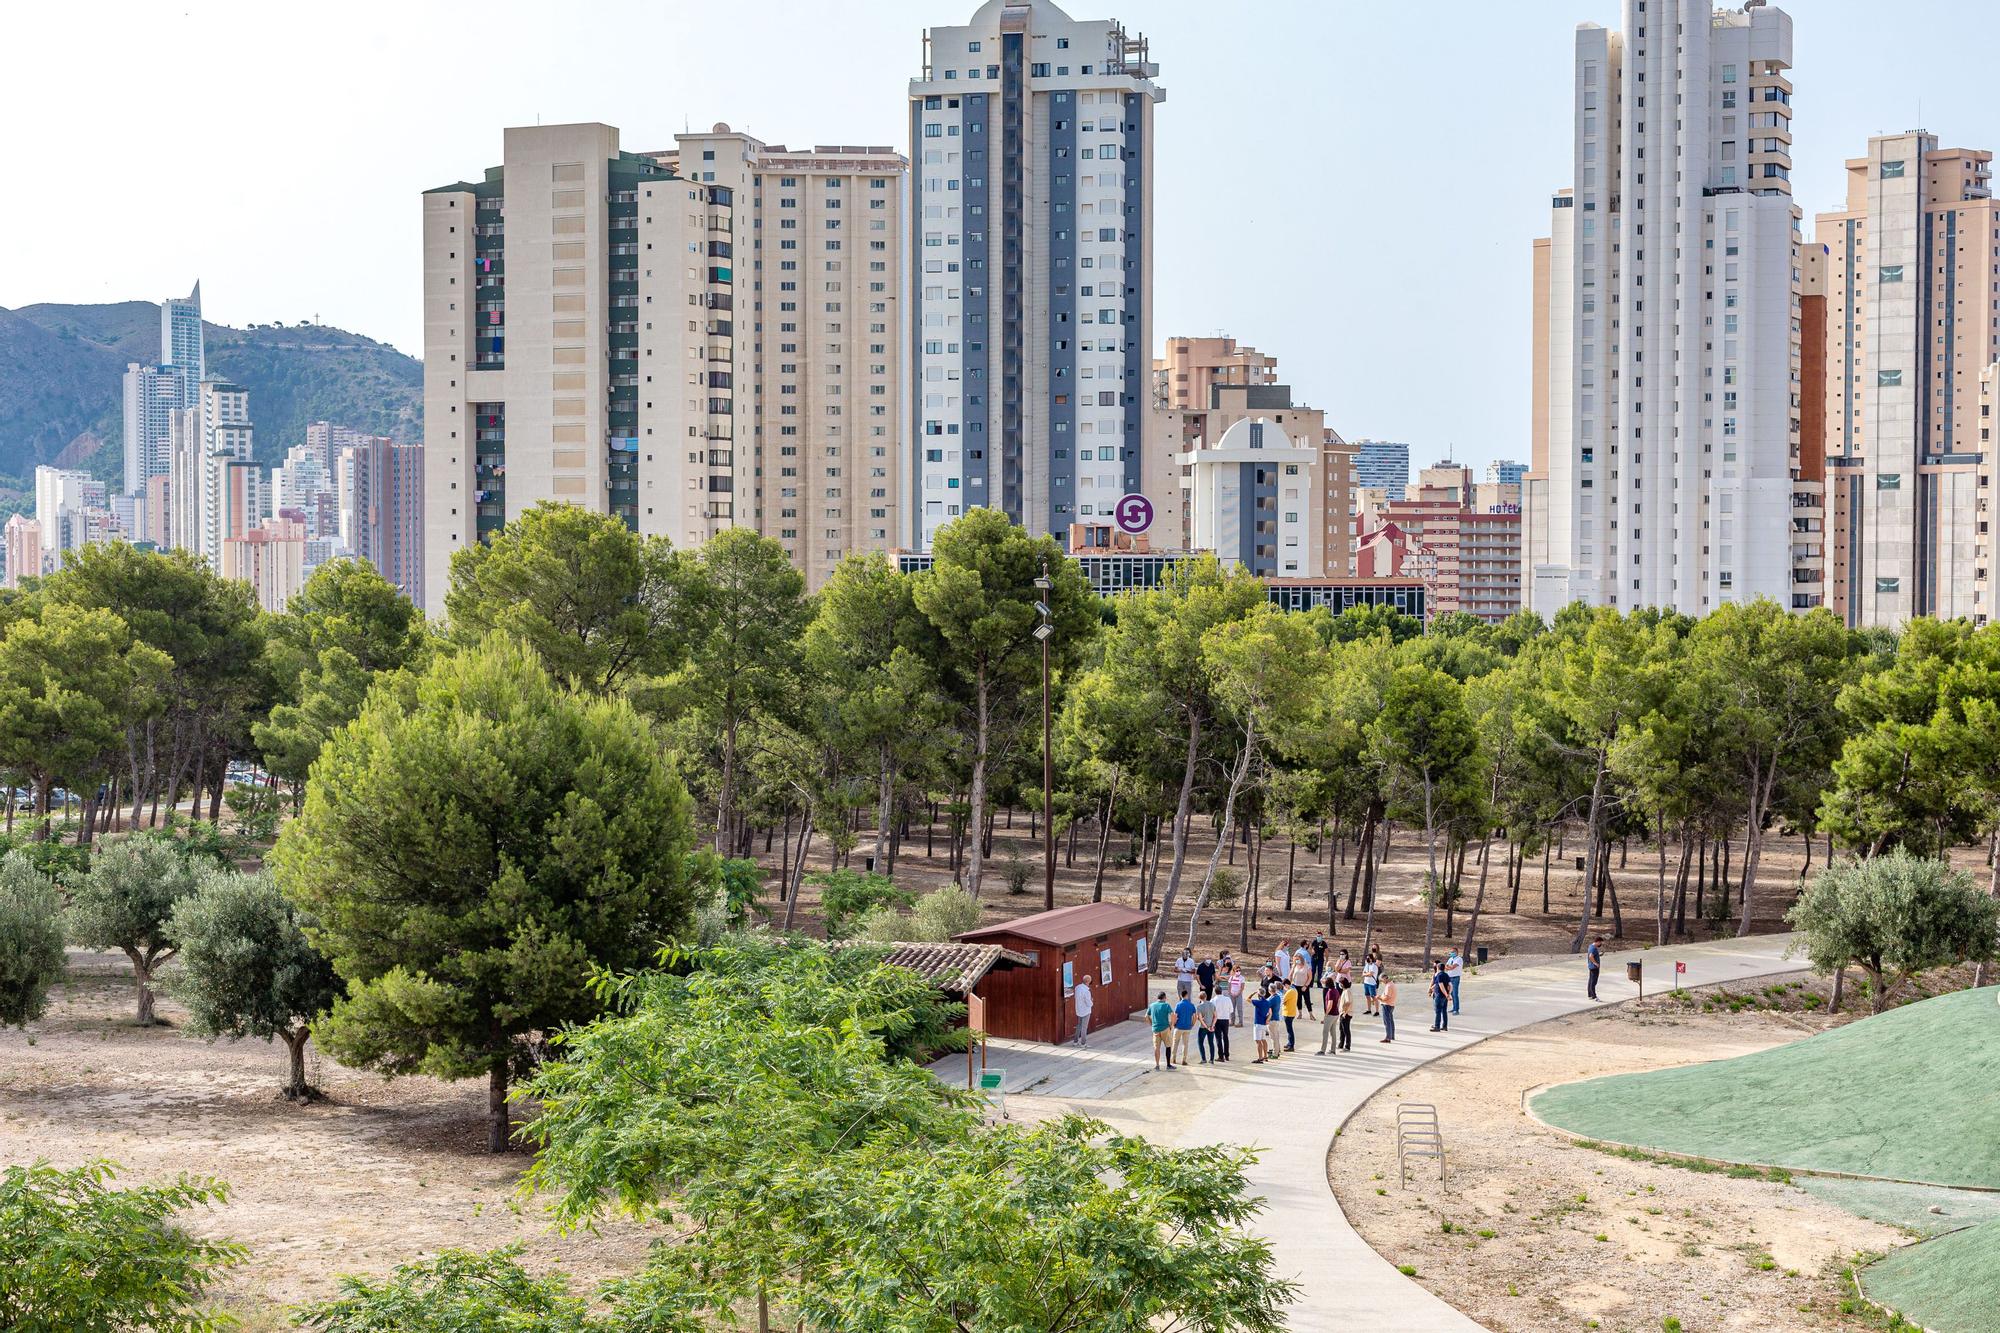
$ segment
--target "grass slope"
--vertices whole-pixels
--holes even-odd
[[[1533,1112],[1553,1125],[1594,1138],[1733,1161],[2000,1189],[2000,1136],[1991,1131],[2000,1114],[2000,987],[1949,994],[1896,1009],[1786,1046],[1722,1061],[1593,1080],[1546,1089],[1533,1100]]]
[[[1991,1221],[1893,1252],[1862,1271],[1861,1285],[1869,1297],[1934,1333],[1989,1333],[2000,1325],[2000,1221]]]

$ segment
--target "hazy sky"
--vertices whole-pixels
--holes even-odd
[[[420,352],[419,193],[497,162],[506,124],[599,120],[621,127],[628,150],[669,146],[674,131],[724,120],[769,142],[889,144],[906,151],[905,82],[918,70],[922,28],[965,21],[976,0],[757,0],[449,5],[351,0],[339,5],[98,2],[11,11],[0,93],[0,153],[10,193],[0,199],[0,306],[163,298],[202,278],[208,317],[229,324],[316,318]],[[1571,31],[1578,20],[1618,23],[1615,0],[1369,0],[1073,0],[1074,15],[1115,14],[1150,38],[1168,95],[1157,116],[1156,336],[1226,332],[1281,358],[1281,373],[1346,436],[1410,440],[1418,461],[1527,456],[1529,240],[1546,229],[1548,194],[1566,183]],[[2000,147],[2000,100],[1992,92],[2000,6],[1988,0],[1795,0],[1795,191],[1808,216],[1840,203],[1843,159],[1863,152],[1868,134],[1926,126],[1951,146]]]

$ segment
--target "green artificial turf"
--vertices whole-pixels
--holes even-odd
[[[1781,1047],[1729,1060],[1597,1079],[1545,1089],[1533,1099],[1532,1110],[1549,1123],[1591,1138],[1730,1161],[2000,1189],[2000,1004],[2000,988],[1986,987],[1923,1000]]]
[[[2000,1218],[2000,1194],[1917,1185],[1800,1175],[1793,1182],[1811,1194],[1862,1218],[1894,1225],[1928,1238]]]
[[[1990,1333],[2000,1325],[2000,1221],[1991,1221],[1894,1251],[1861,1272],[1862,1289],[1871,1298],[1934,1333]]]

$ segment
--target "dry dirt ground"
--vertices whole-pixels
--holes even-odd
[[[1497,842],[1475,943],[1489,947],[1493,959],[1567,952],[1583,907],[1573,862],[1581,843],[1574,835],[1550,861],[1548,913],[1542,912],[1542,860],[1533,857],[1523,872],[1517,911],[1509,914],[1501,847]],[[1328,867],[1318,853],[1300,846],[1292,872],[1292,910],[1285,909],[1289,841],[1274,837],[1262,851],[1256,925],[1248,932],[1251,956],[1267,956],[1280,937],[1296,940],[1328,927]],[[1422,959],[1426,914],[1420,895],[1428,866],[1422,829],[1396,826],[1388,859],[1380,868],[1374,939],[1392,965],[1412,966]],[[1042,911],[1042,855],[1040,839],[1030,836],[1027,812],[996,818],[994,853],[987,863],[982,894],[988,923]],[[1658,893],[1658,860],[1652,849],[1634,841],[1621,867],[1618,848],[1612,848],[1612,876],[1624,910],[1624,934],[1618,937],[1607,914],[1601,925],[1610,949],[1654,944],[1654,908]],[[1753,907],[1753,932],[1783,931],[1782,915],[1798,891],[1805,850],[1799,838],[1772,835],[1767,835]],[[924,856],[925,830],[919,825],[904,843],[893,872],[899,886],[916,893],[952,882],[946,835],[940,825],[931,857]],[[1187,913],[1215,842],[1211,821],[1201,817],[1192,831],[1179,902],[1163,953],[1170,959],[1187,939]],[[1067,839],[1058,840],[1057,907],[1091,901],[1095,871],[1095,834],[1085,825],[1070,865]],[[1227,948],[1240,954],[1244,913],[1210,906],[1194,931],[1196,954]],[[1331,868],[1341,907],[1331,939],[1358,957],[1366,921],[1343,916],[1353,868],[1351,844],[1345,861]],[[1136,906],[1140,900],[1137,868],[1107,864],[1103,898]],[[1449,925],[1442,909],[1436,914],[1437,951],[1464,939],[1466,911],[1456,912]],[[806,885],[794,924],[809,933],[820,933],[816,889]],[[1468,856],[1461,886],[1463,908],[1473,903],[1478,879],[1476,845]],[[776,841],[767,854],[761,834],[752,848],[776,885],[782,856]],[[1248,882],[1248,856],[1240,844],[1222,858],[1240,885]],[[1006,867],[1016,861],[1029,872],[1027,893],[1009,893]],[[816,837],[807,859],[808,873],[828,868],[826,841]],[[873,830],[861,832],[850,862],[857,869],[874,846]],[[1712,928],[1694,920],[1690,887],[1690,937],[1713,938]],[[764,903],[780,919],[785,911],[773,888]],[[1163,895],[1171,867],[1171,849],[1157,877]],[[1813,849],[1812,868],[1826,864],[1823,839]],[[1131,840],[1114,833],[1111,860]],[[1741,840],[1732,848],[1732,874],[1741,867]],[[1678,851],[1669,846],[1669,896]]]
[[[1524,1092],[1544,1084],[1735,1056],[1798,1039],[1828,1026],[1823,985],[1809,984],[1697,993],[1711,1005],[1666,1001],[1608,1007],[1495,1038],[1429,1065],[1390,1086],[1362,1108],[1335,1141],[1327,1166],[1340,1204],[1368,1243],[1448,1302],[1500,1333],[1534,1330],[1811,1330],[1877,1326],[1840,1273],[1859,1253],[1888,1251],[1910,1239],[1898,1229],[1862,1220],[1787,1183],[1626,1158],[1583,1146],[1534,1122],[1521,1111]],[[1394,1108],[1404,1101],[1437,1104],[1451,1161],[1448,1191],[1439,1189],[1434,1165],[1400,1189],[1394,1149]]]
[[[25,1032],[0,1029],[0,1166],[43,1159],[64,1167],[103,1157],[119,1164],[128,1180],[159,1180],[183,1172],[220,1178],[232,1187],[227,1204],[191,1221],[195,1230],[242,1241],[251,1253],[221,1288],[226,1302],[263,1324],[278,1327],[272,1307],[333,1293],[339,1273],[381,1273],[418,1255],[449,1247],[484,1249],[520,1241],[529,1267],[559,1266],[587,1281],[633,1270],[644,1257],[645,1233],[633,1226],[607,1226],[599,1236],[555,1237],[530,1204],[516,1210],[512,1194],[527,1156],[484,1153],[484,1085],[415,1078],[391,1082],[324,1062],[319,1073],[328,1101],[297,1107],[274,1096],[283,1072],[283,1048],[259,1042],[208,1043],[169,1027],[134,1028],[130,971],[123,959],[73,952],[71,980],[53,994],[50,1012]],[[181,1011],[164,998],[159,1013],[172,1022]]]

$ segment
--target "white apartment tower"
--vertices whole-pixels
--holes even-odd
[[[1070,524],[1111,513],[1120,495],[1140,490],[1150,394],[1153,110],[1164,97],[1145,42],[1111,20],[1073,21],[1051,0],[986,0],[965,25],[927,31],[922,74],[909,85],[914,208],[911,261],[911,448],[907,510],[911,543],[928,549],[940,527],[972,505],[999,508],[1031,531],[1065,538]]]
[[[1622,32],[1583,23],[1576,31],[1573,186],[1555,195],[1546,257],[1538,253],[1536,365],[1549,379],[1537,392],[1536,453],[1524,492],[1524,579],[1530,607],[1547,617],[1571,601],[1623,607],[1662,606],[1693,614],[1763,595],[1791,608],[1820,601],[1817,543],[1794,548],[1792,518],[1797,502],[1818,503],[1819,482],[1799,482],[1798,216],[1789,182],[1791,16],[1756,0],[1737,10],[1711,12],[1706,0],[1625,0]]]

